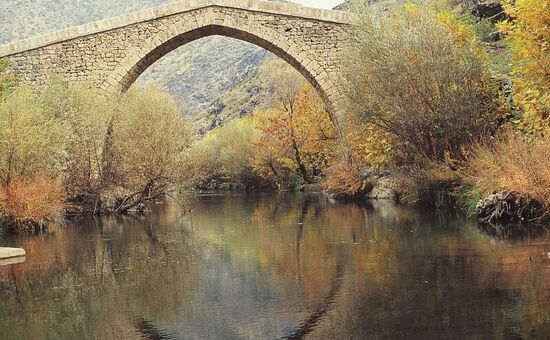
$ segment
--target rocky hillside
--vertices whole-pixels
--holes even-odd
[[[270,57],[270,53],[252,44],[224,37],[215,36],[198,40],[180,48],[161,59],[145,72],[138,80],[139,85],[155,83],[166,89],[180,101],[185,114],[190,115],[198,124],[197,130],[205,131],[234,117],[249,114],[255,106],[265,107],[270,104],[269,87],[255,75],[263,61]],[[173,0],[26,0],[0,0],[0,44],[97,20],[168,3],[175,1]]]

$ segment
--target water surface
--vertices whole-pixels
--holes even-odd
[[[202,196],[192,201],[190,213],[175,205],[158,205],[150,215],[85,218],[41,236],[12,238],[0,242],[4,245],[25,247],[28,254],[25,262],[0,267],[0,339],[431,339],[550,339],[550,234],[543,232],[512,240],[491,236],[463,218],[449,213],[395,207],[390,204],[364,205],[332,202],[319,194],[231,194]]]

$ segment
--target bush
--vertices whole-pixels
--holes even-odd
[[[39,174],[31,178],[14,178],[9,185],[3,186],[0,190],[0,216],[8,221],[12,221],[12,227],[21,224],[27,224],[28,220],[34,223],[41,223],[61,216],[64,210],[64,193],[61,179],[53,179],[42,174]]]
[[[233,120],[222,126],[216,128],[208,132],[204,138],[195,142],[190,149],[186,159],[186,165],[191,169],[188,172],[190,182],[201,188],[208,189],[219,189],[223,187],[234,187],[242,184],[246,184],[254,186],[256,180],[250,165],[250,159],[253,153],[253,144],[256,132],[251,117],[246,117]]]
[[[550,147],[550,137],[548,131],[543,138],[529,140],[517,132],[510,131],[503,134],[488,144],[480,144],[475,147],[467,160],[465,167],[460,170],[461,177],[468,189],[466,193],[468,197],[485,197],[495,192],[505,190],[517,192],[523,196],[534,199],[541,203],[550,211],[550,158],[548,154]]]
[[[361,173],[360,169],[349,162],[344,160],[339,163],[325,170],[328,178],[323,184],[323,189],[328,193],[337,197],[341,196],[344,198],[359,198],[363,197],[371,191],[373,187],[372,183]]]
[[[38,91],[37,99],[41,114],[53,117],[63,126],[63,134],[65,154],[63,175],[65,188],[69,197],[77,196],[83,193],[95,193],[108,179],[108,171],[104,171],[107,165],[104,152],[107,133],[114,114],[115,107],[104,98],[91,90],[77,88],[65,83],[51,83]]]
[[[420,157],[432,160],[442,160],[446,154],[459,158],[463,147],[484,136],[494,128],[498,111],[487,65],[488,61],[471,28],[448,12],[435,13],[432,9],[407,5],[393,9],[390,13],[379,12],[371,7],[359,12],[360,20],[358,31],[351,37],[354,41],[350,68],[347,77],[350,81],[350,110],[361,123],[374,125],[393,136],[394,148],[407,156],[413,164]]]

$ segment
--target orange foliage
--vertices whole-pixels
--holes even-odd
[[[324,189],[329,193],[334,194],[342,194],[348,196],[354,196],[369,191],[372,187],[370,182],[367,177],[362,175],[360,169],[356,166],[345,160],[327,169],[326,172],[328,179],[323,185]]]
[[[311,86],[306,86],[293,98],[286,103],[282,102],[281,107],[277,107],[255,115],[255,125],[261,134],[254,146],[255,151],[251,162],[254,170],[263,177],[270,177],[276,181],[287,179],[289,174],[294,174],[302,177],[304,181],[310,183],[323,173],[323,169],[330,164],[335,156],[335,149],[337,142],[334,126],[328,114],[324,109],[323,102]]]
[[[0,189],[0,216],[8,217],[22,221],[27,220],[42,221],[46,219],[55,217],[63,212],[64,204],[64,193],[61,179],[52,179],[43,175],[38,175],[31,179],[22,178],[20,177],[15,179],[8,185]]]

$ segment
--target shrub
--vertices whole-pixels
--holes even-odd
[[[432,9],[410,5],[394,8],[389,14],[369,8],[359,13],[360,20],[358,29],[352,37],[354,41],[351,62],[347,76],[350,81],[350,110],[360,122],[374,125],[393,136],[394,147],[413,160],[419,156],[432,160],[442,160],[447,152],[457,158],[463,147],[487,134],[495,126],[497,107],[487,67],[487,59],[471,28],[447,11],[436,14]]]
[[[506,190],[513,191],[527,197],[532,198],[545,205],[550,210],[550,158],[548,154],[550,147],[550,137],[548,132],[541,138],[529,140],[517,132],[508,131],[504,133],[490,143],[475,146],[464,167],[460,171],[461,177],[468,189],[466,193],[468,197],[485,197],[497,191]]]
[[[195,142],[192,146],[186,158],[186,165],[190,170],[188,171],[189,179],[192,183],[200,187],[211,188],[215,188],[221,185],[236,185],[244,182],[253,181],[253,176],[250,164],[250,159],[253,152],[253,146],[255,131],[251,117],[246,117],[233,120],[226,124],[208,132],[204,138]]]
[[[41,114],[53,117],[63,126],[65,156],[64,163],[64,185],[69,197],[77,196],[83,192],[94,193],[108,180],[104,150],[108,130],[114,114],[114,108],[111,102],[109,107],[107,99],[90,90],[75,87],[65,83],[50,83],[40,90],[37,97]]]
[[[180,109],[174,100],[170,95],[155,88],[133,88],[122,97],[116,107],[112,125],[107,132],[104,149],[104,157],[110,159],[105,162],[110,165],[104,170],[112,173],[112,180],[104,185],[103,190],[110,190],[109,195],[116,193],[114,201],[110,202],[108,209],[123,212],[161,196],[169,191],[171,186],[177,185],[184,174],[184,157],[192,136],[189,124],[183,117]]]
[[[362,195],[366,194],[372,190],[372,184],[367,177],[362,174],[359,168],[346,160],[342,160],[342,161],[326,169],[327,179],[323,184],[323,188],[327,193],[338,196],[349,197],[359,197]]]
[[[9,185],[3,186],[0,190],[0,215],[16,221],[34,221],[38,222],[58,217],[63,213],[64,207],[64,193],[61,179],[54,179],[42,174],[38,174],[31,178],[26,178],[18,177],[13,179]]]

